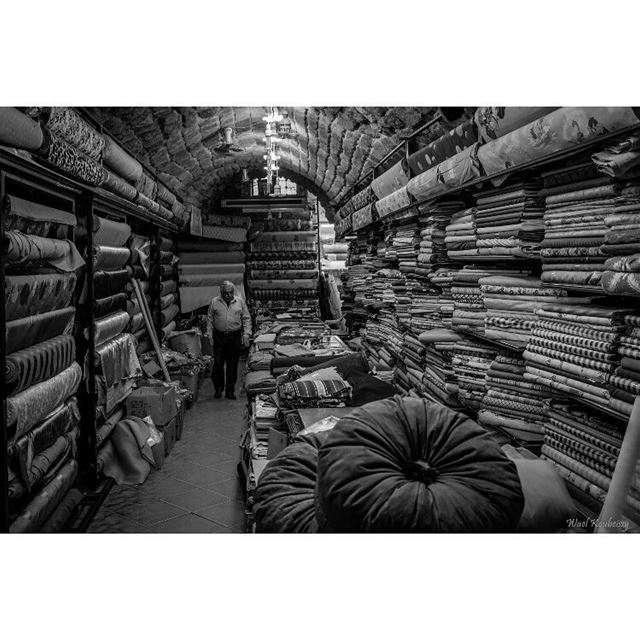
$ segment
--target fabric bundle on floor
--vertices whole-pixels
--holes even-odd
[[[368,404],[339,421],[319,450],[316,498],[316,516],[321,530],[339,532],[514,532],[525,504],[516,468],[487,433],[475,423],[460,414],[425,400],[398,397]]]
[[[529,445],[541,444],[546,413],[545,400],[553,395],[547,387],[525,379],[526,361],[515,354],[497,355],[486,372],[486,381],[487,391],[482,401],[478,416],[479,423],[491,428],[497,428],[507,433],[519,441]]]
[[[638,118],[630,107],[563,107],[547,114],[499,138],[481,146],[478,152],[478,159],[486,174],[490,176],[506,169],[512,169],[528,162],[541,159],[581,143],[638,123]],[[500,184],[507,177],[494,178],[494,184]]]
[[[601,283],[606,258],[601,246],[604,242],[607,231],[605,219],[614,211],[620,189],[615,184],[607,184],[595,187],[584,188],[578,183],[566,185],[564,191],[547,196],[545,202],[545,238],[542,244],[541,256],[543,261],[542,281],[548,283],[598,287]]]
[[[530,258],[539,256],[540,244],[544,236],[544,226],[542,218],[544,211],[544,201],[538,197],[539,183],[528,181],[503,189],[486,192],[476,198],[476,208],[474,216],[476,240],[478,255],[511,258]]]
[[[523,356],[527,363],[526,379],[539,384],[543,384],[567,396],[577,398],[586,403],[625,415],[630,415],[631,405],[627,400],[615,397],[608,382],[618,364],[620,357],[616,350],[620,337],[625,331],[624,319],[628,311],[617,308],[596,305],[575,305],[555,304],[536,311],[538,318]]]

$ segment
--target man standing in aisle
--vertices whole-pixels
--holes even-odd
[[[236,399],[235,388],[241,346],[249,346],[251,331],[251,319],[246,303],[239,297],[235,295],[235,286],[230,281],[224,281],[220,287],[220,296],[214,297],[210,303],[207,320],[207,332],[212,342],[214,362],[212,372],[212,379],[215,391],[215,398],[221,398],[224,389],[227,399]],[[226,385],[225,382],[225,364],[226,366]]]

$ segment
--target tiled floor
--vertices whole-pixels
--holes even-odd
[[[237,400],[214,399],[211,381],[207,379],[202,386],[198,402],[187,413],[182,439],[177,442],[161,470],[153,470],[144,484],[136,487],[115,485],[87,531],[93,533],[243,533],[245,522],[243,492],[238,478],[239,444],[245,425],[244,418],[246,399],[239,395]]]

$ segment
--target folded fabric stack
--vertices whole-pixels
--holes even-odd
[[[420,247],[420,243],[421,239],[419,230],[413,224],[403,226],[396,229],[393,236],[392,245],[398,260],[398,267],[401,272],[405,274],[415,272],[417,260],[417,254]]]
[[[433,265],[447,263],[449,262],[447,254],[447,245],[445,241],[447,227],[451,222],[452,215],[464,208],[464,203],[460,201],[449,201],[430,205],[425,204],[418,206],[420,233],[420,244],[417,259],[418,267],[430,269]]]
[[[508,258],[530,258],[539,256],[540,244],[544,236],[544,225],[542,217],[544,212],[544,202],[538,195],[540,184],[531,180],[507,188],[484,193],[476,199],[477,203],[475,215],[476,239],[478,255]]]
[[[636,184],[622,187],[615,205],[611,209],[604,221],[607,229],[601,249],[604,254],[604,271],[601,282],[602,287],[606,292],[618,295],[633,296],[640,296],[640,186]]]
[[[471,261],[478,255],[475,216],[475,208],[468,208],[452,213],[450,223],[445,226],[445,243],[447,254],[449,259],[457,262],[467,262]]]
[[[443,327],[451,329],[452,325],[453,314],[455,306],[452,293],[452,289],[454,278],[459,269],[449,268],[442,268],[437,270],[431,275],[429,279],[432,284],[440,288],[441,292],[439,296],[438,301],[433,303],[439,306],[439,317]]]
[[[458,383],[458,397],[461,404],[469,409],[476,410],[480,409],[482,401],[487,391],[486,376],[491,364],[497,355],[497,350],[469,341],[462,340],[453,344],[453,356],[452,361],[453,371]]]
[[[278,407],[268,395],[258,395],[250,404],[251,410],[250,414],[249,429],[250,441],[249,446],[250,454],[252,459],[267,459],[269,433],[271,429],[281,429],[281,422],[278,416]]]
[[[8,462],[7,472],[10,532],[29,532],[60,530],[68,518],[59,516],[75,482],[78,466],[76,461],[81,418],[76,395],[83,374],[76,360],[76,344],[74,338],[74,294],[78,280],[76,272],[85,264],[73,240],[77,222],[75,215],[7,195],[4,203],[5,213],[6,269],[4,279],[4,298],[6,325],[6,361],[5,365],[6,427]]]
[[[498,428],[526,445],[539,445],[542,441],[546,412],[545,400],[553,395],[547,387],[525,379],[526,361],[512,355],[498,355],[490,365],[486,375],[487,392],[482,401],[482,406],[478,414],[478,421],[485,426]]]
[[[569,298],[567,290],[545,287],[536,277],[519,277],[492,276],[481,278],[479,282],[487,312],[485,323],[485,337],[505,340],[525,346],[537,319],[535,312],[557,302],[567,304],[584,304],[590,302],[591,298]]]
[[[592,159],[599,171],[618,180],[624,180],[632,178],[637,178],[640,173],[640,136],[637,134],[625,136],[621,139],[606,146],[603,150],[592,155]]]
[[[402,359],[405,369],[405,373],[413,388],[422,391],[423,384],[422,382],[425,365],[425,357],[426,348],[417,338],[408,333],[403,336]]]
[[[619,402],[616,408],[621,414],[628,415],[636,397],[640,395],[640,315],[629,314],[624,317],[626,332],[620,336],[617,351],[619,365],[614,370],[608,380],[612,398]]]
[[[453,275],[452,295],[454,306],[452,325],[453,329],[470,329],[481,333],[485,331],[486,318],[488,314],[479,281],[490,276],[503,277],[516,277],[522,275],[529,275],[530,272],[512,269],[506,269],[491,265],[480,267],[469,265],[458,271]]]
[[[319,407],[337,407],[344,406],[351,398],[352,387],[348,382],[341,378],[333,368],[316,371],[289,382],[283,382],[278,385],[277,389],[279,401],[283,408],[288,409]]]
[[[559,474],[581,499],[583,495],[587,498],[581,501],[586,504],[594,504],[593,510],[598,514],[606,497],[621,447],[624,422],[612,424],[610,419],[601,418],[578,404],[557,399],[549,402],[544,432],[544,443],[541,457],[551,462]],[[636,522],[640,521],[640,494],[637,483],[632,486],[626,502],[627,511]]]
[[[566,396],[579,398],[582,402],[623,415],[630,415],[631,403],[613,396],[609,382],[614,371],[618,366],[620,355],[618,351],[621,336],[625,331],[625,316],[629,314],[629,310],[595,305],[578,305],[552,304],[536,311],[538,318],[523,357],[527,361],[525,378],[538,384],[543,384]]]
[[[424,371],[422,379],[425,397],[454,408],[461,407],[458,398],[459,387],[452,363],[455,345],[465,338],[461,335],[448,329],[434,329],[421,333],[418,340],[425,346],[424,362],[425,360]]]
[[[596,287],[600,285],[604,270],[605,254],[601,247],[605,241],[607,230],[605,220],[614,210],[620,189],[614,184],[603,184],[593,187],[581,188],[581,183],[575,183],[556,188],[555,193],[545,198],[545,235],[541,252],[543,272],[541,278],[544,283],[564,284]]]

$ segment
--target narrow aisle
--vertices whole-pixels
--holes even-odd
[[[236,469],[240,458],[239,442],[245,428],[244,415],[247,399],[239,393],[237,400],[215,399],[211,380],[205,380],[202,386],[198,402],[187,413],[183,434],[160,470],[153,470],[142,486],[114,486],[88,530],[92,533],[243,533],[245,524],[244,497]]]

